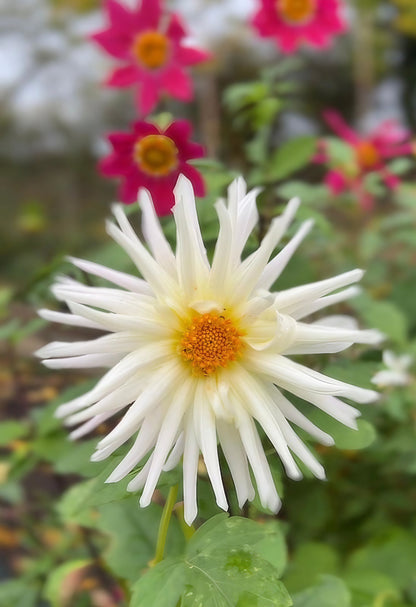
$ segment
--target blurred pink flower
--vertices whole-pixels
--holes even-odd
[[[361,207],[365,210],[372,210],[374,203],[374,197],[365,189],[364,178],[370,173],[378,173],[382,180],[389,189],[394,190],[400,183],[399,178],[390,172],[387,163],[390,159],[397,157],[414,153],[414,145],[410,139],[411,133],[403,128],[394,120],[387,120],[378,125],[374,130],[366,135],[361,135],[348,126],[339,113],[333,110],[326,110],[323,116],[336,135],[352,148],[354,162],[350,165],[335,166],[329,170],[325,178],[325,182],[333,194],[337,195],[347,190],[351,190],[357,197]],[[331,159],[325,151],[325,146],[322,141],[314,161],[331,165]]]
[[[118,132],[110,133],[108,138],[113,148],[113,152],[99,162],[99,168],[102,174],[108,177],[121,177],[123,181],[119,191],[120,200],[127,204],[136,202],[140,188],[146,188],[150,193],[154,202],[156,212],[159,216],[168,215],[174,203],[173,190],[179,174],[185,175],[192,183],[196,196],[203,196],[205,192],[205,186],[201,174],[187,162],[191,159],[203,157],[204,151],[202,146],[189,140],[192,131],[190,122],[184,120],[173,121],[164,131],[156,125],[145,121],[138,121],[133,124],[131,133]]]
[[[261,37],[272,37],[284,53],[294,53],[303,42],[315,47],[322,48],[330,45],[333,36],[344,32],[348,26],[340,14],[343,4],[341,0],[261,0],[261,7],[252,19],[252,24],[257,30]]]
[[[143,114],[151,112],[163,92],[182,101],[190,101],[193,96],[193,85],[186,68],[211,58],[208,52],[182,44],[186,33],[178,15],[164,13],[159,0],[142,0],[140,7],[132,10],[113,0],[106,0],[105,4],[110,23],[108,28],[92,35],[93,39],[108,53],[125,64],[115,69],[105,83],[112,87],[127,87],[138,85],[137,105]]]

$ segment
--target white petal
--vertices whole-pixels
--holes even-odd
[[[139,193],[139,203],[142,209],[142,231],[146,241],[156,261],[169,273],[176,276],[176,264],[175,257],[170,245],[166,239],[155,211],[151,196],[147,190],[140,188]]]
[[[291,310],[291,315],[296,319],[301,319],[328,306],[336,304],[350,298],[358,296],[361,292],[360,287],[354,285],[338,292],[334,294],[322,297],[305,302],[300,301],[298,306],[294,308],[293,305],[290,306]]]
[[[133,243],[126,235],[111,222],[107,222],[107,233],[122,247],[132,260],[152,289],[154,293],[165,298],[168,292],[173,297],[180,295],[177,283],[151,255],[139,240]]]
[[[217,505],[224,510],[228,510],[228,505],[224,490],[221,474],[218,456],[216,432],[215,417],[207,399],[205,393],[205,388],[203,380],[198,382],[195,396],[194,413],[194,417],[195,431],[199,445],[216,498]]]
[[[245,450],[252,468],[256,482],[261,503],[264,507],[269,508],[272,512],[276,512],[280,509],[281,502],[277,493],[267,460],[259,437],[257,431],[251,418],[244,410],[237,406],[235,410],[236,414],[237,427]]]
[[[41,309],[36,313],[42,318],[51,322],[55,322],[72,326],[76,326],[95,329],[102,330],[102,326],[100,324],[87,319],[81,316],[45,309]]]
[[[257,288],[262,288],[269,289],[281,274],[285,268],[302,241],[309,232],[313,225],[313,220],[308,220],[303,223],[295,235],[283,249],[267,264],[262,273],[257,284]]]
[[[100,277],[129,291],[150,295],[151,294],[151,290],[147,282],[139,278],[126,273],[111,269],[99,264],[90,261],[84,260],[74,257],[68,257],[67,260],[80,269],[90,274]]]
[[[166,411],[153,453],[152,461],[140,501],[140,505],[143,507],[147,506],[150,502],[158,481],[160,475],[169,453],[174,443],[175,438],[182,423],[183,416],[185,411],[189,405],[189,398],[191,391],[193,382],[189,379],[180,385],[175,392],[171,392],[172,401]]]
[[[242,507],[247,500],[253,500],[255,495],[255,491],[251,481],[250,475],[247,462],[247,457],[242,445],[240,437],[233,424],[228,423],[218,419],[217,426],[218,436],[223,452],[228,464],[234,483],[240,508]]]
[[[135,478],[131,480],[127,486],[127,491],[132,492],[138,491],[142,489],[147,479],[148,473],[152,463],[153,455],[152,453],[148,460],[140,471]]]
[[[163,471],[169,471],[174,469],[178,464],[183,454],[184,448],[185,437],[184,436],[184,431],[182,431],[177,439],[175,444],[168,457],[164,466],[163,467]]]
[[[270,411],[275,405],[266,389],[249,374],[240,367],[238,374],[238,383],[234,382],[234,390],[240,399],[242,409],[245,402],[247,409],[250,413],[260,424],[273,445],[283,464],[286,472],[289,477],[293,479],[300,479],[302,475],[289,450],[281,428],[276,416],[271,415]]]
[[[364,273],[361,269],[356,269],[325,280],[315,282],[292,288],[281,292],[276,295],[275,301],[276,305],[280,311],[292,315],[298,308],[303,307],[307,304],[335,290],[346,286],[361,279]]]
[[[35,352],[35,356],[48,358],[61,357],[64,355],[71,356],[78,356],[83,354],[106,353],[127,353],[137,349],[139,343],[141,346],[141,333],[125,332],[113,333],[92,340],[75,342],[53,342],[41,348]]]
[[[324,445],[330,446],[334,445],[334,440],[330,435],[323,431],[314,424],[304,415],[273,385],[271,388],[271,395],[278,407],[286,418],[290,421],[294,423],[300,428],[306,431],[314,438]]]
[[[410,380],[408,373],[392,370],[383,370],[378,372],[371,378],[371,382],[378,386],[382,387],[387,386],[404,386],[408,384]]]
[[[183,461],[183,483],[184,505],[184,518],[187,524],[191,525],[197,515],[197,478],[199,455],[199,449],[194,429],[193,415],[188,415],[185,430],[185,439]]]
[[[249,351],[246,355],[246,361],[257,373],[270,376],[275,384],[295,394],[301,389],[306,393],[310,392],[315,394],[329,394],[343,396],[361,403],[366,403],[373,402],[378,398],[378,394],[374,391],[365,389],[331,378],[290,360],[283,356],[277,355],[271,355],[261,352],[257,352],[253,355]]]
[[[206,286],[208,279],[209,264],[207,258],[205,248],[202,239],[195,207],[195,201],[191,183],[181,175],[175,188],[175,197],[176,203],[173,209],[177,231],[177,237],[176,256],[178,276],[182,291],[189,298],[196,295],[198,287]]]
[[[155,444],[160,428],[162,417],[165,411],[163,407],[159,407],[145,418],[133,445],[125,456],[105,481],[107,483],[117,482],[126,476],[145,456],[148,452]]]
[[[94,417],[75,430],[70,433],[69,436],[70,440],[75,440],[80,438],[84,436],[96,428],[113,415],[113,411],[108,413],[101,414]]]
[[[73,356],[66,358],[62,358],[46,359],[42,361],[42,364],[48,368],[53,369],[81,369],[83,368],[112,367],[120,361],[121,354],[113,353],[107,353],[105,354],[88,354],[80,356]]]

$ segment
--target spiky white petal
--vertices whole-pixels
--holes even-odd
[[[356,295],[360,290],[351,284],[361,280],[363,270],[353,270],[329,279],[273,293],[271,289],[313,224],[305,221],[288,243],[277,254],[273,253],[292,221],[300,202],[293,198],[280,217],[275,218],[257,250],[242,261],[242,251],[258,219],[255,190],[247,193],[245,183],[240,177],[229,187],[228,202],[218,201],[219,234],[211,266],[208,261],[196,212],[191,184],[182,176],[175,189],[176,203],[173,211],[177,230],[177,243],[175,253],[166,240],[147,192],[140,192],[145,245],[137,236],[119,204],[112,208],[117,223],[107,223],[108,234],[121,246],[138,269],[141,278],[75,258],[68,258],[77,268],[107,281],[110,286],[86,286],[74,279],[58,277],[52,289],[56,298],[68,306],[70,313],[41,310],[39,314],[50,321],[107,332],[93,339],[71,343],[53,342],[37,351],[47,367],[60,368],[110,367],[92,390],[58,407],[57,416],[64,418],[66,426],[80,425],[69,435],[74,439],[85,435],[118,412],[120,418],[111,431],[99,441],[92,460],[101,461],[127,443],[127,451],[106,482],[117,482],[140,465],[141,469],[128,484],[128,491],[142,491],[140,502],[145,507],[151,500],[162,470],[169,470],[183,460],[184,516],[189,525],[197,514],[197,477],[200,452],[219,507],[228,509],[218,454],[219,444],[227,462],[241,506],[255,494],[250,473],[251,469],[262,504],[274,512],[281,506],[260,436],[260,428],[277,452],[289,477],[302,477],[294,455],[319,478],[325,478],[322,465],[300,439],[291,424],[299,427],[327,446],[334,441],[295,407],[283,390],[305,400],[353,429],[360,411],[340,399],[345,397],[360,403],[372,402],[378,394],[326,376],[287,356],[337,352],[354,343],[375,344],[383,337],[378,331],[360,330],[353,318],[338,315],[307,323],[304,319],[322,309]],[[212,370],[196,373],[183,354],[182,338],[193,319],[206,315],[210,318],[227,318],[238,333],[239,350],[234,358]]]

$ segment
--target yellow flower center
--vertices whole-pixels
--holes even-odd
[[[314,15],[316,7],[316,0],[277,0],[276,5],[278,14],[286,20],[295,24],[307,21]]]
[[[356,150],[356,154],[357,160],[360,166],[366,169],[370,169],[379,163],[380,159],[380,155],[377,149],[371,142],[367,141],[362,141],[357,145]]]
[[[169,50],[169,40],[165,35],[157,31],[147,31],[137,35],[134,40],[132,48],[133,54],[138,61],[149,69],[157,69],[166,63]]]
[[[167,136],[154,134],[146,136],[139,140],[135,143],[133,153],[134,159],[141,170],[151,176],[165,176],[174,170],[178,164],[178,150],[173,140]]]
[[[207,313],[202,315],[194,317],[182,336],[180,344],[180,351],[183,359],[192,364],[192,370],[195,375],[207,376],[216,371],[218,367],[225,367],[239,356],[243,347],[240,337],[244,334],[236,328],[231,320],[215,313]]]

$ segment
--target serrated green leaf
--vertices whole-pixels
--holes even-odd
[[[259,607],[289,607],[291,600],[284,586],[279,580],[279,571],[267,560],[261,557],[256,551],[257,544],[275,532],[271,527],[240,517],[227,518],[222,515],[218,515],[203,525],[192,538],[189,544],[186,557],[187,572],[186,577],[187,584],[191,587],[184,595],[182,601],[183,607],[196,607],[202,603],[206,607],[224,607],[252,605]],[[260,548],[267,552],[267,546],[260,544]]]

